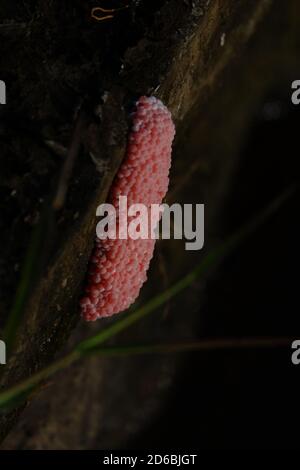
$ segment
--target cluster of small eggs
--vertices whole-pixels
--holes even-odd
[[[175,133],[175,128],[170,113],[160,100],[153,97],[141,97],[136,104],[136,109],[133,116],[133,126],[129,139],[125,158],[113,184],[108,201],[118,210],[120,196],[127,196],[128,207],[134,204],[142,204],[149,208],[153,204],[160,204],[165,196],[168,188],[172,145]],[[147,271],[152,258],[155,245],[155,239],[122,239],[118,238],[103,240],[96,238],[95,246],[90,262],[87,286],[85,292],[85,296],[81,301],[81,309],[83,318],[90,322],[98,318],[110,316],[126,309],[136,300],[143,284],[147,278]],[[117,219],[117,235],[118,229],[119,218]]]

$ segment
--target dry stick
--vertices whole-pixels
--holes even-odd
[[[185,174],[180,176],[180,180],[169,192],[166,199],[168,204],[170,205],[175,202],[176,202],[176,196],[179,192],[180,191],[185,188],[197,171],[198,171],[202,168],[207,172],[208,170],[203,166],[203,162],[201,160],[197,160],[192,163],[191,167],[187,170]]]
[[[58,184],[58,188],[56,194],[54,198],[53,205],[54,210],[60,210],[64,205],[69,184],[72,173],[76,159],[79,153],[82,142],[82,134],[86,124],[86,117],[85,112],[81,110],[79,113],[72,135],[71,142],[70,146],[68,150],[66,159],[63,166],[60,176]]]
[[[28,26],[28,24],[24,22],[20,23],[0,23],[0,33],[10,33],[16,31],[14,30],[19,30],[26,29]]]
[[[48,241],[51,240],[51,232],[54,214],[54,210],[58,210],[62,208],[64,204],[75,161],[79,153],[82,139],[83,130],[86,125],[86,115],[84,111],[80,109],[73,131],[70,146],[58,180],[58,186],[53,201],[49,200],[49,204],[45,203],[41,219],[38,225],[34,228],[22,270],[21,277],[17,290],[16,296],[5,327],[5,338],[8,352],[11,353],[13,348],[23,315],[24,310],[32,288],[34,281],[37,276],[37,266],[46,254]]]
[[[45,140],[43,141],[47,148],[48,148],[56,155],[62,158],[67,158],[68,152],[67,148],[65,146],[58,142],[51,140]]]

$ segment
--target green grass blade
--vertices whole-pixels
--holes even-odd
[[[41,269],[44,258],[45,258],[48,238],[51,231],[53,216],[49,209],[49,206],[46,204],[42,212],[40,221],[36,227],[33,230],[21,272],[20,281],[17,289],[16,296],[7,320],[4,331],[4,339],[6,344],[8,355],[12,352],[18,331],[23,319],[24,313],[28,300]]]
[[[206,255],[200,264],[191,272],[181,280],[165,291],[152,299],[142,307],[123,318],[94,336],[78,344],[71,353],[17,385],[1,393],[0,394],[0,409],[4,409],[10,404],[15,403],[14,400],[26,399],[27,393],[55,373],[67,367],[74,362],[90,354],[97,353],[104,355],[109,353],[100,346],[106,341],[148,315],[169,300],[189,286],[204,273],[214,266],[230,253],[242,242],[280,208],[295,191],[295,187],[286,191],[257,216],[253,220],[215,249]],[[159,348],[171,348],[163,345],[149,347],[147,352],[143,346],[133,350],[129,347],[121,352],[122,355],[130,353],[140,354],[152,351]],[[120,350],[119,352],[115,349],[112,353],[120,356]],[[192,348],[190,345],[183,348]],[[282,339],[285,343],[288,339]]]
[[[249,223],[205,256],[197,267],[185,277],[171,287],[155,297],[143,306],[110,326],[91,338],[80,343],[77,349],[83,352],[87,353],[103,343],[120,332],[126,329],[141,319],[147,316],[193,283],[197,279],[220,261],[233,250],[252,233],[273,214],[277,211],[288,198],[294,193],[295,189],[293,188],[286,191],[272,202],[269,206],[258,215]]]
[[[207,351],[255,349],[262,349],[286,347],[290,347],[295,337],[247,337],[245,338],[226,338],[208,339],[195,342],[182,343],[160,344],[155,344],[120,346],[102,347],[100,346],[92,351],[102,356],[109,357],[118,357],[142,355],[165,354],[169,354],[186,352]]]
[[[48,367],[33,375],[32,376],[7,390],[1,393],[0,394],[0,410],[6,411],[14,408],[20,405],[21,402],[26,400],[26,399],[37,387],[42,382],[50,377],[57,372],[66,368],[80,358],[80,354],[74,350],[74,351],[53,363]]]

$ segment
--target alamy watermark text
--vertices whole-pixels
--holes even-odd
[[[4,81],[0,80],[0,104],[2,105],[6,104],[6,85]]]
[[[193,251],[202,249],[204,245],[204,204],[187,204],[181,205],[177,203],[170,206],[166,204],[153,204],[149,207],[143,204],[133,204],[128,207],[127,200],[127,196],[119,196],[118,207],[108,203],[98,206],[96,214],[101,219],[96,228],[97,237],[101,240],[111,239],[113,240],[118,239],[122,240],[129,239],[172,239],[170,238],[186,240],[185,247],[187,251]]]
[[[0,340],[0,365],[5,365],[6,363],[6,345],[4,341]]]

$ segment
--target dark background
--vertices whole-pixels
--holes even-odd
[[[199,314],[204,317],[198,337],[274,337],[274,347],[270,349],[223,351],[187,355],[181,371],[172,390],[172,397],[161,417],[132,445],[144,448],[160,448],[166,446],[170,448],[223,448],[260,449],[299,448],[298,424],[300,419],[299,401],[300,367],[292,364],[291,359],[292,348],[276,347],[275,338],[281,336],[300,337],[299,300],[298,284],[299,274],[299,204],[297,192],[264,226],[223,263],[215,277],[208,284],[206,301]],[[235,176],[232,190],[226,204],[226,229],[231,233],[252,217],[283,190],[299,183],[298,141],[300,118],[300,108],[291,104],[290,96],[284,96],[285,90],[274,90],[262,103],[251,126],[242,149],[241,162]]]

